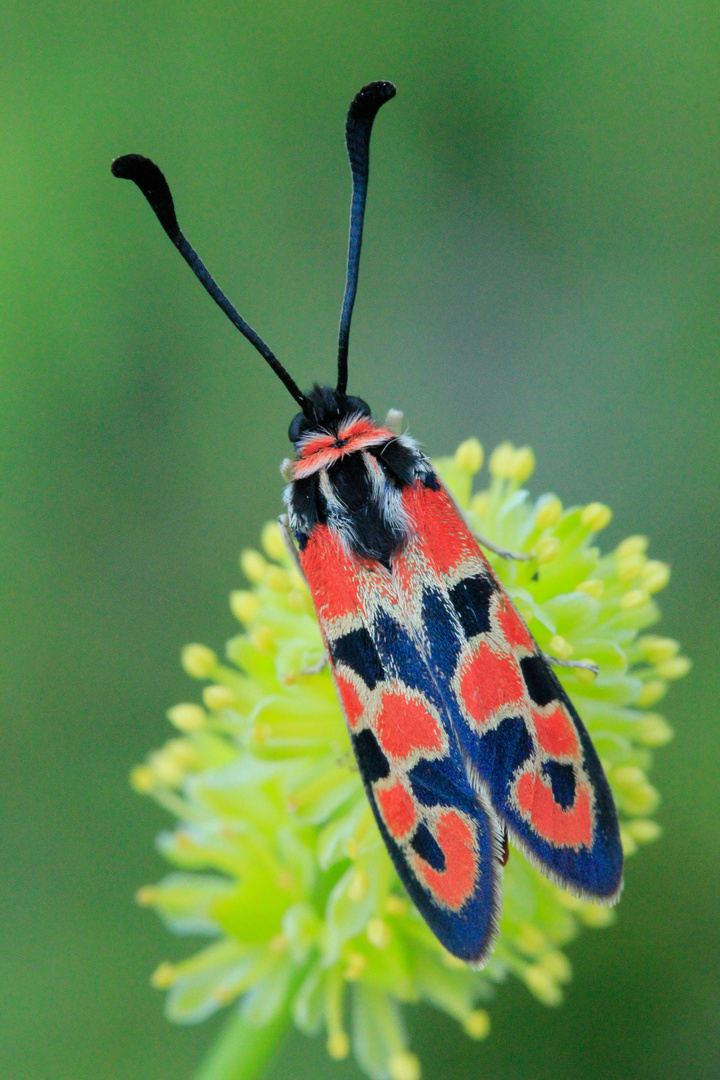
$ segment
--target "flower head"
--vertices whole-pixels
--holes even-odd
[[[308,590],[286,554],[277,525],[267,524],[262,533],[262,551],[243,551],[240,565],[251,587],[231,593],[230,605],[243,630],[227,643],[224,661],[204,645],[189,645],[182,654],[185,671],[204,682],[203,703],[179,703],[167,713],[178,733],[132,771],[135,789],[151,795],[179,820],[174,829],[159,836],[160,851],[177,869],[160,882],[139,890],[139,903],[153,907],[174,933],[207,936],[209,945],[176,964],[162,963],[153,975],[154,986],[167,992],[167,1017],[178,1022],[197,1022],[237,1000],[248,1023],[267,1026],[288,1003],[296,1026],[309,1034],[324,1030],[328,1054],[339,1060],[353,1051],[362,1069],[375,1080],[418,1080],[421,1066],[407,1045],[402,1006],[423,1000],[455,1018],[470,1038],[485,1039],[491,1027],[487,1007],[498,983],[513,974],[545,1005],[559,1005],[572,970],[563,949],[583,927],[603,927],[615,918],[613,911],[563,892],[513,851],[505,871],[502,931],[491,960],[481,972],[471,970],[444,950],[406,898],[375,824],[355,765],[329,671],[314,670],[324,651]],[[565,509],[554,494],[532,501],[523,486],[535,468],[532,450],[502,443],[489,457],[490,485],[473,495],[473,477],[483,465],[482,446],[473,438],[435,465],[478,531],[505,548],[533,553],[531,562],[517,562],[490,555],[492,564],[542,649],[560,658],[591,661],[599,670],[560,668],[559,676],[589,730],[614,791],[626,856],[661,835],[653,816],[660,797],[648,779],[652,751],[672,738],[670,726],[654,709],[672,681],[686,674],[690,665],[673,640],[644,632],[660,618],[654,595],[668,583],[668,566],[648,557],[646,538],[632,535],[606,556],[595,545],[595,535],[609,524],[611,511],[601,503]]]

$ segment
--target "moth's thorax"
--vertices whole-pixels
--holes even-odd
[[[345,399],[336,411],[327,391],[322,391],[324,396],[314,417],[299,416],[290,427],[297,456],[290,469],[292,479],[285,493],[291,528],[302,551],[316,528],[326,527],[336,534],[347,552],[360,559],[373,559],[387,567],[406,544],[411,534],[411,525],[403,502],[403,491],[408,485],[434,478],[431,467],[415,442],[406,435],[397,435],[371,418],[367,405],[358,399]]]
[[[383,445],[393,438],[393,433],[377,424],[372,418],[355,414],[343,419],[335,425],[307,432],[297,445],[297,459],[293,464],[292,472],[295,479],[302,479],[329,467],[343,458],[366,449]]]

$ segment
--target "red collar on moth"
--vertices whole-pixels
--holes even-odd
[[[298,458],[293,464],[293,479],[305,478],[331,465],[345,456],[387,442],[395,437],[391,431],[378,425],[368,418],[355,419],[340,427],[337,435],[330,433],[311,434],[299,447]]]

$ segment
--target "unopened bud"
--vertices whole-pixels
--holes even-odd
[[[213,650],[201,644],[189,644],[182,649],[181,662],[186,673],[195,678],[202,679],[210,677],[216,669],[218,662],[217,656]]]
[[[267,555],[272,559],[276,561],[280,561],[284,559],[286,555],[286,550],[281,531],[277,522],[267,522],[263,527],[261,535],[261,543]]]
[[[587,505],[583,510],[581,514],[581,524],[592,532],[596,532],[606,528],[612,518],[612,512],[606,505],[598,502],[594,502]]]
[[[543,503],[537,510],[535,518],[535,525],[537,529],[542,530],[554,526],[559,520],[562,514],[562,504],[559,498],[553,496]]]
[[[246,590],[235,590],[230,593],[230,607],[233,614],[237,619],[247,625],[254,619],[258,612],[260,607],[260,600],[253,592]]]
[[[481,469],[483,461],[483,449],[478,439],[473,437],[460,444],[455,453],[455,463],[460,470],[471,474],[475,474]]]
[[[169,721],[179,730],[183,732],[190,732],[198,730],[204,726],[207,718],[204,710],[198,705],[191,703],[180,703],[167,711],[166,715]]]
[[[267,570],[267,562],[260,553],[252,549],[247,549],[242,552],[240,556],[240,566],[246,578],[253,584],[257,584],[263,581]]]

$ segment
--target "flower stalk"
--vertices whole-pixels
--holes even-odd
[[[203,1059],[192,1080],[256,1080],[264,1074],[266,1066],[275,1053],[291,1021],[290,1002],[302,979],[302,973],[297,973],[280,1008],[268,1023],[260,1027],[254,1025],[249,1022],[242,1008],[235,1010]]]

